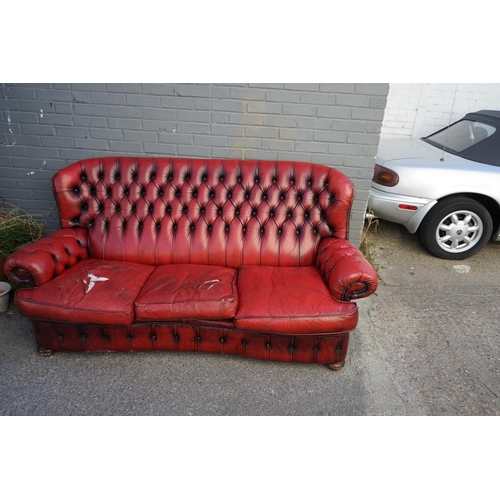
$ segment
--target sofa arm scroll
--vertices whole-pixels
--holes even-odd
[[[358,249],[350,241],[334,238],[324,238],[319,245],[316,261],[317,266],[332,294],[337,300],[344,301],[366,297],[375,292],[378,286],[378,278],[375,270]]]
[[[22,247],[6,259],[4,269],[8,279],[16,283],[37,286],[49,281],[80,261],[88,258],[88,238],[86,229],[77,228],[59,230],[48,236]]]

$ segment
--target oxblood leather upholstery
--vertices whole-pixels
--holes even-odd
[[[223,352],[264,359],[329,363],[343,363],[347,349],[348,333],[357,326],[357,306],[349,300],[368,296],[377,289],[377,274],[356,247],[347,241],[354,188],[348,178],[334,168],[308,163],[169,158],[94,158],[72,164],[54,175],[52,186],[60,215],[61,230],[20,250],[6,260],[5,269],[12,280],[35,287],[17,290],[16,303],[21,313],[32,319],[38,344],[45,349],[108,351],[119,350],[170,349]],[[81,280],[96,280],[89,291]]]
[[[210,266],[190,264],[159,265],[148,279],[135,302],[136,317],[137,321],[156,321],[194,319],[233,319],[238,306],[238,296],[236,288],[237,271],[233,269],[216,266]]]
[[[150,275],[155,270],[154,266],[132,263],[114,262],[97,259],[86,259],[42,286],[33,288],[19,289],[16,294],[16,303],[20,313],[33,319],[46,320],[79,324],[97,323],[104,324],[131,324],[135,318],[134,302]],[[96,281],[92,287],[92,275],[107,281]]]
[[[357,307],[355,303],[334,301],[317,268],[312,266],[295,268],[285,267],[255,266],[239,268],[238,287],[240,298],[240,303],[235,319],[235,326],[241,330],[266,331],[277,333],[288,333],[292,324],[295,334],[307,334],[351,331],[356,327],[358,316]]]

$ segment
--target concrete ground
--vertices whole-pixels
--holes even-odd
[[[360,319],[357,330],[352,333],[346,366],[341,372],[334,372],[321,365],[274,363],[209,354],[163,352],[92,354],[59,352],[46,359],[37,354],[29,321],[19,315],[13,305],[0,319],[0,415],[339,415],[351,416],[376,415],[500,415],[500,338],[498,313],[500,244],[492,242],[476,256],[464,261],[440,260],[427,253],[416,235],[409,235],[404,228],[382,221],[370,229],[367,240],[368,252],[379,273],[380,285],[375,295],[359,301]]]

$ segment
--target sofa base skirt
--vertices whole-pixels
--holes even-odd
[[[123,325],[76,325],[32,320],[36,342],[41,353],[49,353],[53,351],[110,352],[157,351],[185,351],[236,355],[256,359],[273,361],[313,363],[342,366],[347,355],[349,332],[300,335],[242,331],[230,328],[180,324],[155,323]]]

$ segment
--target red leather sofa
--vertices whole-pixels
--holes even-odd
[[[157,350],[194,351],[231,354],[274,361],[321,363],[338,370],[344,365],[350,333],[358,323],[357,305],[350,300],[368,296],[377,289],[377,273],[355,246],[348,241],[350,215],[355,191],[352,182],[338,170],[321,165],[304,163],[205,159],[108,157],[83,160],[60,170],[51,180],[62,229],[17,251],[6,260],[5,270],[10,280],[30,286],[17,289],[14,301],[21,314],[31,319],[40,353],[47,355],[55,351],[124,351]]]

